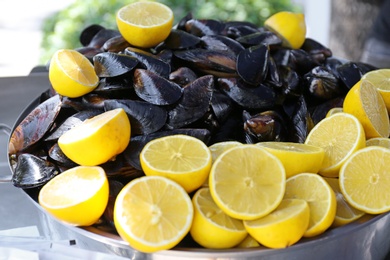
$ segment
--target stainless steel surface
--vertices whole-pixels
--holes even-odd
[[[0,229],[4,229],[34,225],[38,227],[42,235],[51,239],[75,239],[81,248],[128,257],[132,259],[263,259],[271,260],[286,259],[384,259],[390,249],[390,213],[383,214],[378,216],[368,216],[356,222],[337,229],[331,229],[323,234],[311,239],[303,239],[297,244],[285,249],[273,250],[264,248],[244,249],[214,250],[195,248],[181,248],[150,254],[142,254],[132,249],[117,236],[100,231],[91,227],[86,229],[64,225],[45,213],[41,207],[20,189],[13,187],[9,184],[0,184]],[[1,99],[0,122],[12,127],[19,116],[38,95],[48,87],[47,74],[18,78],[0,78]],[[6,175],[11,173],[8,167],[6,152],[8,137],[0,132],[1,149],[0,147],[1,162],[0,175]]]

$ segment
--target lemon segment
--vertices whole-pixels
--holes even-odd
[[[256,144],[263,147],[268,151],[277,157],[282,163],[285,169],[286,173],[286,178],[304,172],[316,173],[320,170],[325,154],[325,152],[323,148],[310,145],[306,144],[287,142],[260,142]]]
[[[390,149],[390,138],[378,137],[376,138],[371,138],[367,140],[366,141],[366,146],[379,146]]]
[[[349,157],[356,151],[364,147],[366,141],[363,127],[359,120],[354,116],[350,114],[342,112],[340,112],[328,117],[327,117],[320,121],[309,133],[305,142],[305,144],[311,145],[323,148],[325,152],[324,158],[319,174],[328,177],[338,177],[340,167],[346,160]]]
[[[76,226],[88,226],[94,224],[100,217],[103,213],[108,202],[109,190],[108,182],[105,171],[100,166],[78,166],[63,172],[59,175],[52,179],[43,186],[39,193],[38,200],[40,205],[49,213],[59,220],[68,224]]]
[[[273,14],[264,23],[264,27],[277,34],[283,41],[283,46],[288,48],[299,49],[303,44],[306,38],[306,26],[304,14],[300,13],[295,13],[284,11]]]
[[[340,189],[339,182],[338,178],[333,178],[323,177],[326,181],[331,187],[335,193],[337,202],[336,216],[332,225],[333,227],[337,227],[345,225],[354,221],[358,219],[364,215],[365,213],[351,206],[345,199]]]
[[[341,169],[340,172],[339,182],[341,191],[348,203],[355,208],[369,214],[378,214],[386,212],[390,210],[390,193],[388,188],[390,184],[390,172],[389,168],[390,158],[390,150],[386,148],[377,146],[371,146],[362,149],[353,154],[345,163]]]
[[[271,248],[285,248],[294,244],[300,240],[308,228],[310,217],[310,212],[308,203],[304,200],[298,199],[287,199],[282,201],[274,211],[262,218],[244,222],[245,227],[251,236],[264,246]]]
[[[167,6],[160,3],[149,1],[139,1],[123,7],[116,13],[116,22],[120,33],[131,45],[143,48],[147,48],[155,46],[165,40],[168,36],[171,30],[174,18],[172,10]]]
[[[384,100],[377,90],[370,81],[362,79],[354,85],[348,92],[343,103],[343,111],[353,115],[362,123],[365,133],[367,139],[378,137],[389,137],[390,129],[390,124],[389,117]]]
[[[145,176],[133,180],[126,185],[117,196],[114,208],[114,222],[116,229],[121,237],[128,242],[131,247],[141,252],[150,253],[162,250],[170,249],[177,245],[186,235],[189,231],[193,220],[193,207],[191,199],[185,190],[177,183],[164,177],[156,176]]]
[[[214,163],[211,169],[209,179],[209,185],[211,194],[216,204],[228,215],[234,218],[245,220],[252,220],[266,215],[273,211],[280,203],[284,195],[286,177],[284,168],[280,160],[273,155],[257,145],[243,144],[243,145],[232,148],[221,154]]]
[[[378,91],[382,97],[386,106],[388,113],[390,113],[390,69],[379,69],[371,71],[370,71],[363,75],[362,80],[367,81],[369,81],[373,86],[377,88]]]
[[[117,109],[111,110],[98,115],[92,118],[88,119],[64,133],[58,140],[58,144],[63,153],[70,159],[80,165],[91,166],[99,165],[108,161],[125,150],[130,140],[131,129],[130,126],[130,122],[126,113],[121,107]]]
[[[215,203],[212,198],[208,188],[200,188],[195,194],[192,199],[194,207],[194,217],[190,233],[192,237],[197,243],[206,248],[218,249],[231,248],[243,241],[248,234],[243,224],[242,220],[232,218],[225,214]]]
[[[185,135],[171,135],[152,140],[145,145],[140,154],[140,160],[142,168],[146,176],[163,176],[175,181],[181,185],[187,192],[191,192],[202,186],[209,174],[212,161],[211,153],[208,147],[200,140],[194,137]]]
[[[82,54],[77,51],[69,49],[62,49],[55,52],[50,62],[49,71],[49,80],[53,88],[58,94],[72,98],[79,97],[92,91],[96,88],[99,82],[99,79],[95,71],[92,63]]]
[[[304,200],[308,203],[310,211],[310,218],[309,225],[303,236],[306,237],[312,237],[320,234],[326,231],[333,223],[336,213],[337,203],[335,194],[330,186],[322,177],[317,174],[309,173],[301,173],[287,179],[286,184],[286,190],[284,199],[300,199]]]

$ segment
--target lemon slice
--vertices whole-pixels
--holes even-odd
[[[305,200],[297,199],[284,199],[274,211],[262,218],[244,222],[245,227],[251,236],[264,246],[271,248],[284,248],[292,245],[299,241],[309,226],[310,214],[309,204]]]
[[[40,205],[48,212],[59,220],[71,225],[80,226],[88,226],[94,224],[100,217],[103,213],[108,202],[109,192],[109,186],[105,171],[100,166],[78,166],[63,172],[51,180],[43,186],[39,193],[38,200]]]
[[[336,197],[337,203],[336,215],[333,223],[332,226],[336,227],[345,225],[346,224],[350,223],[358,219],[364,215],[365,213],[351,206],[345,199],[341,191],[339,186],[339,182],[338,178],[332,178],[324,177],[324,178],[331,187],[335,193]]]
[[[227,215],[216,205],[211,196],[209,188],[200,188],[195,194],[192,199],[194,207],[194,217],[190,233],[193,239],[199,244],[204,247],[218,249],[234,247],[244,240],[248,233],[247,232],[243,224],[242,220],[232,218]]]
[[[67,49],[62,49],[55,52],[50,62],[49,71],[49,80],[54,90],[60,95],[74,98],[79,97],[92,91],[96,88],[99,82],[99,79],[95,71],[92,63],[83,55],[75,50]]]
[[[86,120],[80,124],[64,133],[58,140],[58,144],[63,153],[70,159],[80,165],[91,166],[98,165],[106,162],[125,150],[129,142],[131,130],[129,120],[127,114],[122,108],[112,110],[108,111]]]
[[[268,18],[264,23],[264,27],[277,34],[283,41],[283,45],[286,47],[296,49],[300,48],[303,44],[306,38],[306,26],[304,14],[300,13],[295,13],[284,11],[276,13]]]
[[[282,163],[285,169],[286,173],[286,178],[302,172],[317,173],[320,169],[324,158],[325,152],[323,148],[306,144],[286,142],[260,142],[256,144],[263,147],[268,151],[277,157]]]
[[[209,178],[209,185],[211,194],[216,204],[228,215],[234,218],[246,220],[252,220],[267,215],[277,207],[282,200],[285,188],[285,171],[283,166],[279,159],[264,149],[256,145],[245,144],[232,148],[226,151],[219,156],[212,167]]]
[[[284,199],[291,199],[293,198],[306,200],[309,205],[310,211],[310,221],[307,229],[303,236],[306,237],[312,237],[320,234],[326,231],[332,224],[335,218],[337,205],[335,193],[327,182],[322,177],[317,174],[309,173],[301,173],[287,179],[286,184],[286,190]]]
[[[390,112],[390,69],[378,69],[376,70],[370,71],[363,75],[362,80],[367,81],[368,81],[375,87],[376,87],[383,99],[387,109],[388,113]]]
[[[390,180],[390,172],[389,168],[390,158],[390,151],[389,149],[377,146],[371,146],[362,149],[353,154],[345,163],[341,169],[339,179],[341,191],[347,202],[355,208],[367,213],[374,214],[379,214],[390,210],[390,194],[389,190]]]
[[[131,45],[143,48],[153,47],[166,39],[170,33],[174,18],[172,10],[167,6],[160,3],[149,1],[139,1],[123,7],[116,13],[116,23],[121,34]]]
[[[178,134],[155,139],[147,143],[142,150],[140,154],[140,160],[142,168],[146,176],[163,176],[173,180],[180,184],[187,192],[191,192],[202,186],[209,174],[211,166],[212,159],[210,150],[208,148],[201,140],[191,136]]]
[[[390,138],[378,137],[376,138],[371,138],[367,140],[366,141],[366,146],[380,146],[385,148],[389,148],[390,150]]]
[[[378,137],[389,137],[390,129],[389,115],[388,114],[385,103],[381,95],[371,82],[365,79],[362,79],[354,85],[348,92],[343,103],[343,111],[351,114],[358,118],[363,126],[365,133],[367,139]]]
[[[243,144],[237,141],[224,141],[222,142],[215,143],[209,146],[209,148],[211,152],[212,157],[212,161],[215,162],[215,161],[218,157],[220,155],[224,152],[229,149]]]
[[[133,180],[126,185],[117,196],[114,209],[114,223],[119,235],[135,249],[141,252],[149,253],[169,249],[177,245],[186,235],[189,231],[193,220],[193,207],[191,199],[185,190],[177,183],[164,177],[156,176],[145,176]]]
[[[260,245],[252,236],[248,234],[247,237],[236,246],[238,248],[248,248],[259,247]]]
[[[339,107],[336,107],[332,108],[327,112],[326,117],[328,117],[334,114],[339,112],[343,112],[343,108]]]
[[[342,165],[351,154],[361,148],[365,147],[365,137],[364,130],[360,122],[355,116],[342,112],[341,112],[325,118],[318,123],[309,133],[305,142],[307,144],[323,148],[325,151],[324,159],[319,173],[324,176],[329,177],[338,177],[339,170]]]

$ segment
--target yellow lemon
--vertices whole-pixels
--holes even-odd
[[[244,240],[248,234],[243,224],[242,220],[232,218],[227,215],[216,205],[211,196],[209,188],[200,188],[195,194],[192,199],[194,207],[194,217],[190,233],[193,239],[199,244],[204,247],[218,249],[234,247]]]
[[[166,39],[171,31],[174,17],[172,10],[167,6],[160,3],[149,1],[139,1],[122,7],[116,14],[116,23],[121,34],[131,45],[143,48],[153,47]]]
[[[256,144],[263,147],[268,151],[280,159],[285,169],[287,178],[296,174],[304,172],[316,173],[320,170],[324,158],[325,152],[323,148],[306,144],[299,143],[285,142],[260,142]]]
[[[114,209],[114,224],[120,236],[133,248],[139,251],[148,253],[170,249],[177,245],[188,233],[192,224],[193,216],[193,207],[191,199],[185,190],[177,183],[164,177],[156,176],[144,176],[135,179],[130,182],[121,190],[116,199]]]
[[[109,186],[105,171],[100,166],[77,166],[61,173],[43,186],[39,193],[38,200],[40,205],[48,212],[56,218],[68,224],[78,226],[88,226],[93,224],[100,218],[104,211],[108,202],[109,192]]]
[[[343,112],[339,112],[320,121],[309,133],[304,143],[307,144],[323,148],[325,151],[325,156],[319,173],[324,176],[331,177],[338,177],[339,170],[342,165],[351,154],[361,148],[365,147],[365,136],[363,127],[359,121],[355,116]]]
[[[62,49],[55,52],[50,62],[49,71],[49,80],[54,90],[60,95],[74,98],[79,97],[92,91],[96,88],[99,82],[99,79],[95,71],[92,63],[83,55],[75,50],[66,49]]]
[[[340,107],[336,107],[332,108],[327,112],[326,117],[328,117],[334,114],[339,112],[343,112],[343,109]]]
[[[389,167],[390,159],[390,150],[386,148],[377,146],[371,146],[362,149],[353,154],[345,163],[341,169],[340,172],[339,182],[341,191],[347,202],[355,208],[369,214],[378,214],[386,212],[390,210],[390,194],[389,190],[390,180],[390,171]]]
[[[130,122],[126,113],[122,108],[112,110],[108,111],[86,120],[82,123],[65,132],[58,140],[58,145],[65,155],[73,161],[80,165],[91,166],[98,165],[106,162],[125,150],[129,142],[131,133]]]
[[[238,248],[247,248],[260,247],[260,245],[252,236],[248,234],[247,237],[236,246]]]
[[[282,200],[285,188],[285,171],[283,166],[279,159],[264,149],[256,145],[245,144],[232,148],[221,154],[214,163],[211,170],[209,178],[209,185],[211,194],[216,204],[228,215],[234,218],[246,220],[253,220],[265,216],[274,210]]]
[[[378,137],[389,137],[390,127],[389,116],[382,96],[370,81],[362,79],[353,86],[348,92],[343,103],[343,111],[353,115],[360,121],[363,126],[365,133],[367,139]]]
[[[383,147],[388,148],[390,149],[390,138],[380,137],[376,137],[378,138],[371,138],[367,140],[366,141],[366,146],[379,146]]]
[[[364,215],[364,212],[361,211],[351,206],[345,199],[341,191],[339,186],[339,182],[338,178],[332,178],[324,177],[324,178],[331,187],[335,193],[336,195],[337,204],[336,215],[333,223],[332,226],[336,227],[344,225],[354,221],[358,219]]]
[[[387,109],[388,113],[390,112],[390,69],[385,68],[383,69],[379,69],[367,72],[367,73],[363,75],[362,80],[368,81],[375,87],[376,87],[383,99]]]
[[[244,221],[244,224],[249,234],[261,244],[270,248],[284,248],[292,245],[299,241],[309,226],[310,214],[309,205],[305,200],[297,199],[284,199],[280,204],[273,212],[259,219],[248,221]]]
[[[281,11],[271,16],[265,21],[264,26],[271,31],[277,34],[283,41],[283,45],[286,47],[296,49],[300,48],[303,44],[306,38],[306,26],[304,14],[300,13],[294,13],[285,11]]]
[[[310,220],[309,225],[303,236],[306,237],[312,237],[320,234],[326,231],[332,224],[335,218],[337,205],[335,193],[327,182],[322,177],[317,174],[309,173],[300,173],[287,179],[286,184],[286,190],[284,198],[287,199],[301,199],[306,200],[309,205],[310,211]]]
[[[147,176],[155,175],[159,176],[163,176],[173,180],[180,184],[187,192],[191,192],[197,189],[204,183],[208,176],[210,171],[212,160],[211,153],[209,149],[201,140],[191,136],[178,134],[180,135],[171,135],[155,139],[147,143],[142,150],[140,154],[140,160],[142,169]]]

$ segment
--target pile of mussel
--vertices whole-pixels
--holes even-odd
[[[365,73],[376,68],[368,64],[343,60],[332,56],[332,51],[315,40],[307,38],[300,50],[283,47],[281,39],[272,32],[248,22],[236,21],[223,22],[211,19],[196,19],[189,13],[173,27],[167,39],[159,45],[149,49],[139,49],[127,43],[117,30],[108,29],[96,24],[87,27],[80,34],[81,47],[76,49],[91,61],[100,80],[98,87],[92,92],[79,98],[60,97],[52,88],[42,94],[38,105],[16,127],[10,139],[9,150],[10,161],[13,168],[13,184],[34,195],[52,177],[76,165],[61,152],[56,143],[59,136],[79,123],[104,111],[121,107],[127,112],[131,123],[131,140],[126,150],[111,161],[101,165],[106,171],[110,181],[112,197],[100,224],[115,231],[112,222],[112,208],[116,194],[129,180],[143,175],[139,160],[139,154],[146,142],[159,137],[180,133],[197,137],[209,145],[217,142],[233,140],[248,143],[271,141],[303,142],[311,128],[324,117],[330,108],[341,106],[346,93]]]

